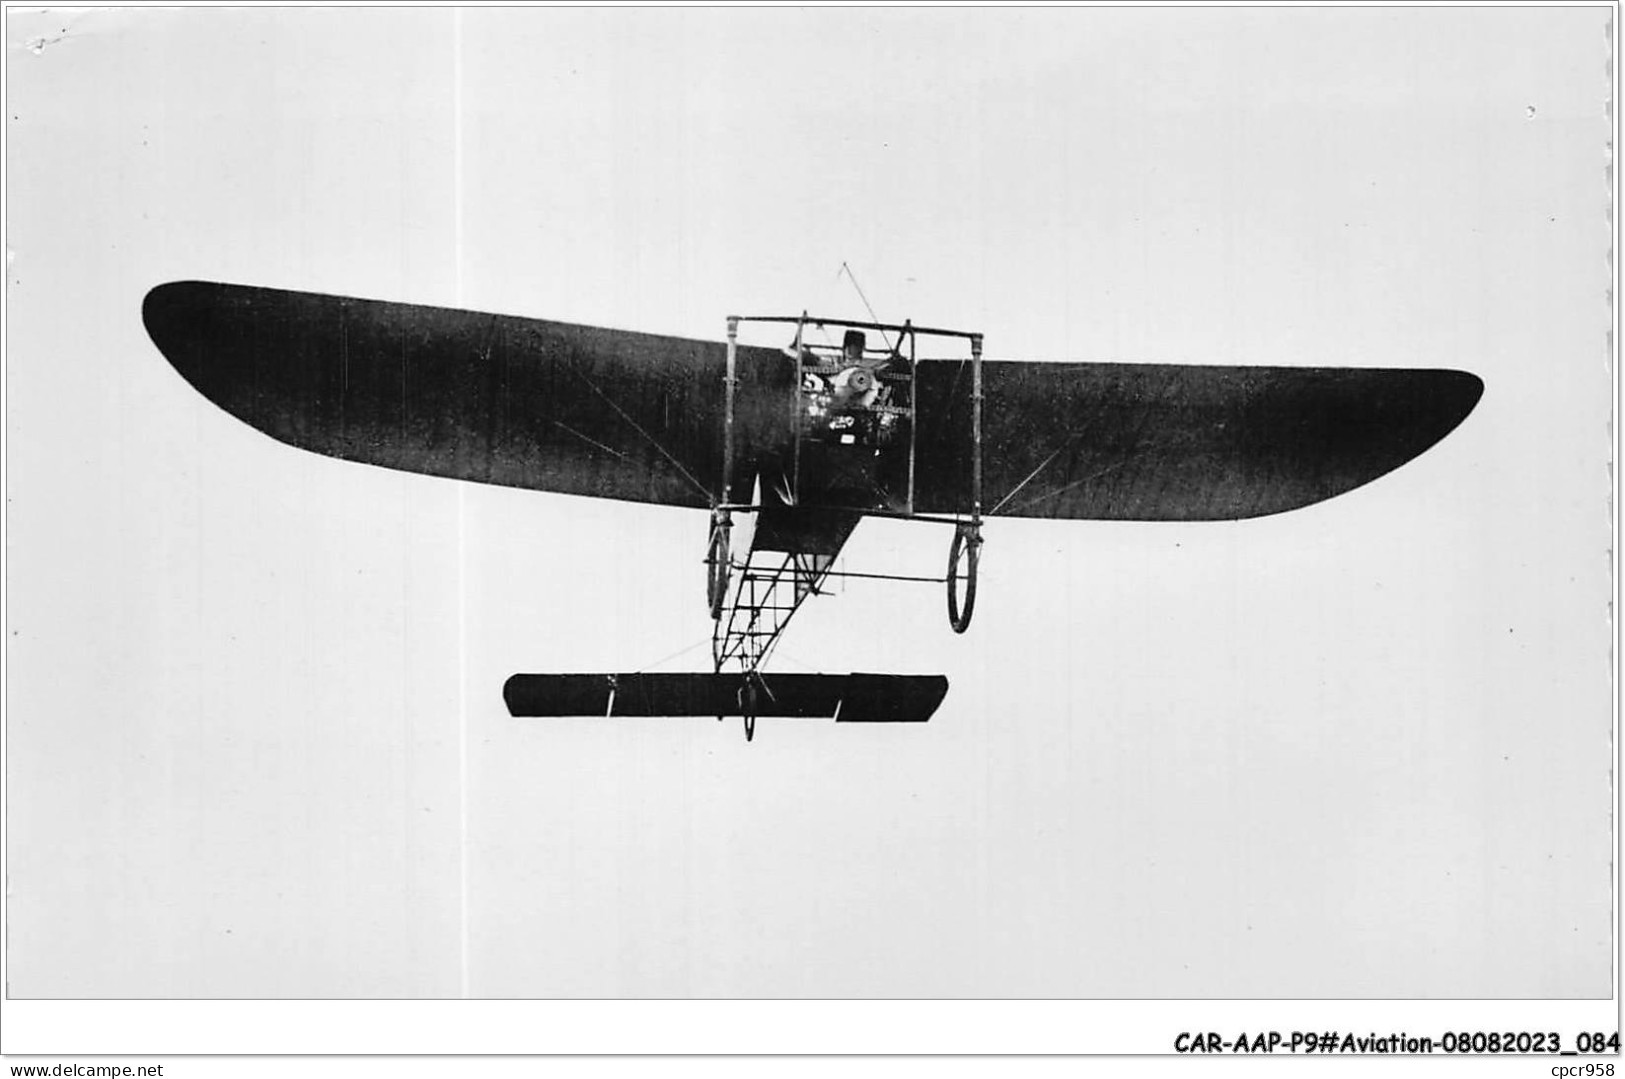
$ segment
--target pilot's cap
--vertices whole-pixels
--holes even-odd
[[[843,354],[850,359],[859,359],[863,356],[867,346],[866,334],[861,329],[849,329],[844,333],[843,344]]]

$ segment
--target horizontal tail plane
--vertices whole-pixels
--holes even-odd
[[[779,674],[633,673],[629,674],[514,674],[505,684],[503,694],[511,715],[520,718],[563,717],[677,717],[699,716],[833,719],[840,722],[927,722],[945,696],[949,682],[941,675],[844,674]]]

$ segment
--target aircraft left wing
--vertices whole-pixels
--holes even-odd
[[[724,344],[475,312],[227,284],[188,281],[160,285],[146,296],[142,316],[152,340],[185,380],[222,409],[280,441],[328,456],[424,474],[553,492],[705,508],[719,491],[722,467]],[[745,375],[785,365],[743,363]]]

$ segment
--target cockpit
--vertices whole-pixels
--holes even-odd
[[[907,414],[908,391],[911,381],[908,363],[898,347],[871,349],[866,331],[855,328],[845,330],[840,346],[807,344],[798,326],[798,338],[786,351],[801,363],[801,396],[805,436],[818,441],[878,448],[888,445],[900,427],[899,417]]]

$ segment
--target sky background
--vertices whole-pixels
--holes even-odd
[[[8,12],[8,989],[23,997],[936,997],[1596,997],[1611,987],[1608,9],[234,11]],[[882,318],[981,330],[991,359],[1464,368],[1486,381],[1483,403],[1444,443],[1371,486],[1289,515],[1223,525],[998,521],[987,528],[975,625],[952,635],[938,587],[859,581],[801,611],[777,654],[784,670],[944,672],[950,695],[923,727],[763,723],[753,744],[712,721],[514,721],[499,694],[514,671],[641,670],[702,668],[704,513],[457,484],[320,458],[271,441],[201,399],[162,359],[140,325],[140,299],[156,283],[194,278],[444,305],[716,340],[729,313],[811,310],[862,317],[845,261]],[[869,521],[845,550],[847,570],[934,574],[947,556],[943,529]]]

